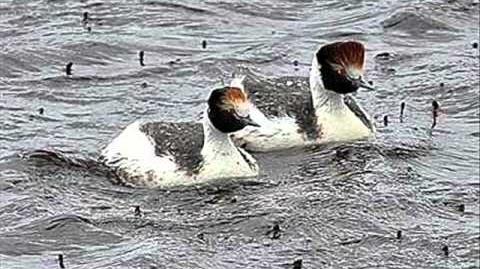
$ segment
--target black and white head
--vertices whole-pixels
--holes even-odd
[[[356,41],[347,41],[343,42],[336,42],[322,46],[317,52],[315,56],[317,61],[323,84],[325,89],[333,91],[340,94],[345,94],[357,91],[361,87],[372,89],[363,80],[365,48],[362,44]]]
[[[224,133],[229,133],[238,131],[249,125],[259,127],[259,125],[250,119],[250,109],[252,105],[248,97],[246,92],[239,88],[235,87],[224,87],[212,91],[208,100],[208,118],[215,128]]]

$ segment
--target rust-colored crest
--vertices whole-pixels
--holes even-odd
[[[345,68],[355,68],[361,70],[363,69],[365,50],[364,46],[360,43],[355,41],[346,41],[344,42],[337,42],[323,46],[319,51],[317,55],[318,62],[322,65],[326,63],[340,65]]]
[[[248,97],[247,97],[246,93],[239,88],[235,87],[228,87],[227,91],[225,93],[223,100],[223,108],[226,109],[234,109],[247,103],[247,101]]]
[[[246,94],[240,89],[235,87],[230,87],[227,91],[225,96],[226,100],[227,101],[233,103],[238,104],[246,102],[247,98]]]

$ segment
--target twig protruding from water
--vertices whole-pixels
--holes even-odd
[[[59,266],[61,269],[65,269],[63,257],[63,255],[61,254],[58,255],[58,260]]]
[[[144,51],[140,51],[139,54],[139,61],[141,66],[145,66],[144,61]]]
[[[272,229],[267,232],[266,235],[270,235],[271,233],[272,237],[270,238],[274,239],[276,239],[280,238],[281,232],[281,230],[279,224],[275,224]]]
[[[437,120],[439,109],[440,108],[439,103],[435,100],[433,100],[432,103],[432,114],[433,120],[431,128],[432,130],[437,124]]]
[[[136,205],[138,206],[135,206],[134,216],[135,215],[137,217],[141,216],[141,213],[140,206]]]
[[[403,119],[405,108],[405,102],[402,102],[400,106],[400,122],[403,123]]]
[[[66,70],[66,75],[70,76],[71,74],[72,76],[72,69],[73,63],[71,62],[69,62],[66,66],[65,72]]]
[[[294,261],[293,265],[293,269],[302,269],[302,263],[303,263],[302,259],[298,259]]]
[[[89,14],[88,12],[84,12],[83,15],[82,24],[83,22],[83,27],[89,32],[91,32],[92,29],[91,26],[88,26],[89,22]]]
[[[444,245],[442,249],[442,251],[443,251],[445,256],[448,257],[449,255],[449,247],[446,245]]]
[[[198,234],[197,233],[197,238],[201,240],[201,241],[205,241],[204,233],[202,232]]]

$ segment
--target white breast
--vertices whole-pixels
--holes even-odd
[[[202,149],[201,153],[204,159],[198,177],[202,179],[215,178],[227,178],[250,177],[257,176],[259,169],[255,159],[250,154],[235,146],[233,142],[227,134],[219,132],[207,123],[204,126],[206,140]]]
[[[215,137],[210,133],[205,134],[208,138],[202,150],[203,161],[197,174],[178,169],[180,168],[175,162],[174,157],[168,154],[160,157],[155,154],[155,146],[154,142],[140,130],[141,123],[137,121],[131,124],[106,147],[101,153],[101,160],[119,176],[126,185],[153,187],[163,186],[196,184],[205,181],[222,178],[245,177],[253,177],[258,175],[258,167],[255,160],[246,151],[244,155],[250,162],[246,162],[239,150],[233,144],[226,134],[222,134],[224,137]]]
[[[303,147],[314,144],[318,144],[336,141],[347,141],[356,140],[374,137],[374,132],[365,125],[348,107],[343,105],[341,109],[332,109],[328,107],[317,109],[316,113],[317,121],[317,128],[320,132],[317,140],[309,140],[305,133],[297,123],[295,119],[288,117],[283,117],[268,119],[262,114],[262,116],[257,115],[261,126],[260,128],[252,127],[247,127],[231,135],[236,144],[250,151],[259,152],[265,152],[298,147]]]
[[[316,111],[317,123],[321,132],[318,143],[322,143],[336,141],[348,141],[368,138],[373,136],[373,132],[349,109],[346,106],[345,109],[330,111],[320,109]]]

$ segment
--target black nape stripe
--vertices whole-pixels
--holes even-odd
[[[255,167],[255,163],[251,162],[247,157],[243,151],[238,148],[237,149],[237,150],[240,154],[244,160],[249,166],[252,169],[256,168]]]

